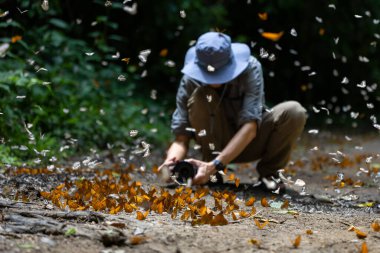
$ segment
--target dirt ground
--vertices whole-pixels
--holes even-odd
[[[297,146],[288,167],[284,170],[283,175],[288,179],[287,192],[283,195],[262,192],[259,187],[254,187],[257,177],[253,164],[236,165],[231,167],[236,178],[241,180],[237,188],[234,180],[205,186],[210,191],[199,199],[205,199],[206,213],[212,212],[214,217],[219,213],[214,204],[213,192],[223,192],[230,196],[235,196],[234,203],[238,208],[235,220],[231,214],[223,213],[228,225],[217,224],[213,226],[194,222],[194,219],[181,219],[185,209],[180,211],[177,216],[165,211],[161,213],[152,211],[143,220],[137,220],[136,211],[129,213],[122,211],[112,215],[107,211],[71,211],[67,208],[60,209],[41,196],[40,191],[50,192],[66,180],[93,179],[94,173],[77,173],[70,175],[64,172],[49,174],[17,174],[3,167],[0,176],[0,252],[100,252],[104,253],[145,252],[380,252],[380,233],[375,225],[380,223],[380,140],[378,134],[350,136],[321,132],[317,134],[306,131]],[[157,179],[157,175],[148,168],[143,172],[137,169],[131,175],[133,181],[141,182],[141,187],[147,191],[154,186],[158,189],[164,188],[173,195],[179,188],[160,183]],[[253,208],[245,202],[252,197],[256,199],[253,206],[257,211],[245,218],[241,211],[249,212]],[[153,154],[150,159],[150,164],[159,162],[158,156]],[[139,205],[138,210],[145,212],[144,205]],[[262,205],[264,197],[268,206]],[[193,193],[199,189],[194,186]],[[225,202],[222,210],[226,210]]]

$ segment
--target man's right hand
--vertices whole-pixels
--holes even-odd
[[[174,156],[174,158],[168,159],[163,162],[158,168],[158,172],[160,172],[163,168],[164,167],[170,167],[174,165],[176,165],[174,164],[178,161],[177,160]]]
[[[158,171],[162,181],[168,183],[171,181],[171,176],[172,172],[171,170],[174,166],[177,161],[175,157],[168,160],[166,160],[158,167]]]

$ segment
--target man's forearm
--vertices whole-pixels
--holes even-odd
[[[256,136],[257,130],[257,123],[255,121],[251,122],[245,123],[233,137],[222,151],[216,158],[216,159],[220,161],[224,164],[227,164],[234,160],[247,146]]]
[[[175,140],[171,145],[167,151],[167,156],[165,160],[168,161],[175,161],[184,159],[187,153],[188,149],[189,138],[186,136],[177,136]]]

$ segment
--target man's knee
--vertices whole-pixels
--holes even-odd
[[[307,118],[307,114],[306,110],[299,102],[295,101],[288,101],[284,103],[284,109],[286,116],[287,114],[288,120],[293,124],[291,125],[303,127],[305,125]]]

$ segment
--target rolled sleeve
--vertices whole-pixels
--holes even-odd
[[[240,111],[238,123],[240,126],[248,122],[253,121],[257,121],[258,125],[261,123],[262,118],[262,114],[264,102],[264,85],[262,67],[260,62],[256,58],[252,57],[250,64],[248,68],[243,75],[244,79],[243,81],[245,86],[245,94],[241,111]]]
[[[188,117],[188,111],[187,106],[188,100],[191,94],[191,92],[188,87],[188,83],[189,81],[187,77],[183,76],[180,82],[180,85],[177,91],[176,98],[176,108],[172,116],[171,127],[171,131],[176,135],[182,134],[187,135],[191,135],[191,134],[186,128],[190,127],[190,125]]]

